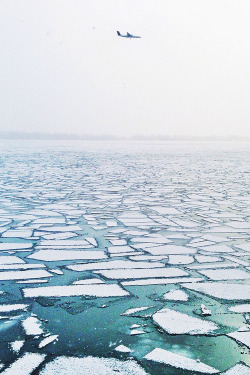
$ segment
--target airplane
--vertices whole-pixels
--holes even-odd
[[[131,38],[129,39],[134,38],[142,38],[139,36],[135,36],[131,34],[128,33],[128,31],[126,35],[119,34],[121,33],[118,31],[117,32],[118,36],[126,38]]]

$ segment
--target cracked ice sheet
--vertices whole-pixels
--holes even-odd
[[[250,313],[250,304],[243,304],[239,305],[231,306],[228,310],[233,312],[240,313]]]
[[[183,264],[189,264],[194,262],[194,258],[192,256],[186,255],[169,255],[168,264],[174,264],[172,265]]]
[[[16,256],[0,256],[0,263],[1,265],[12,264],[19,264],[21,263],[22,264],[26,262],[22,259]]]
[[[93,250],[89,251],[81,250],[49,250],[45,249],[47,250],[40,250],[37,252],[27,257],[28,258],[39,260],[48,261],[54,261],[75,260],[90,260],[103,259],[107,258],[107,255],[102,251]]]
[[[155,278],[149,279],[151,278],[141,280],[125,281],[121,283],[124,286],[131,286],[150,285],[163,285],[168,284],[185,283],[185,282],[189,283],[200,282],[204,280],[203,278],[196,278],[182,277],[180,278],[165,278],[153,279]]]
[[[16,230],[8,230],[2,234],[2,237],[11,238],[11,237],[18,238],[30,238],[32,236],[33,230],[31,229],[24,230],[18,229],[14,229]]]
[[[20,269],[24,269],[39,268],[43,268],[47,267],[43,264],[33,263],[34,264],[23,263],[17,264],[9,264],[1,265],[0,263],[0,270]]]
[[[89,263],[83,264],[79,264],[67,266],[67,268],[76,271],[94,270],[111,269],[126,269],[133,268],[131,269],[138,268],[157,268],[164,267],[164,264],[154,262],[153,264],[148,262],[137,262],[125,260],[110,260],[112,261],[102,262]]]
[[[197,250],[189,247],[173,245],[166,245],[162,246],[158,246],[149,248],[147,248],[147,252],[148,252],[153,255],[160,255],[167,254],[165,255],[171,254],[175,255],[176,254],[196,254],[197,252]]]
[[[151,209],[157,212],[162,215],[178,215],[182,213],[176,209],[172,207],[156,206],[152,206]]]
[[[242,332],[237,331],[232,333],[227,334],[227,336],[228,336],[243,344],[249,348],[250,348],[250,331]]]
[[[197,362],[197,360],[192,359],[160,348],[156,348],[145,356],[146,359],[161,363],[186,370],[192,371],[196,371],[207,374],[211,374],[218,373],[219,371],[201,362]]]
[[[111,246],[113,247],[108,247],[108,252],[112,254],[121,253],[127,253],[136,252],[136,250],[129,246]]]
[[[9,243],[0,243],[0,251],[17,251],[27,249],[31,249],[33,245],[32,243],[11,243],[7,242]]]
[[[250,375],[250,367],[249,367],[242,363],[238,363],[240,364],[237,364],[233,367],[226,371],[220,374],[223,375]]]
[[[204,275],[213,280],[242,280],[249,279],[250,277],[250,273],[248,272],[243,271],[239,269],[227,268],[228,269],[224,269],[202,270],[197,271],[203,275]]]
[[[11,305],[0,305],[0,313],[6,312],[10,312],[20,310],[26,310],[29,305],[25,304],[13,304]]]
[[[188,294],[181,290],[177,290],[173,289],[172,290],[164,294],[163,297],[165,300],[174,301],[188,301],[189,297]]]
[[[94,272],[102,275],[107,278],[114,279],[138,279],[154,277],[171,277],[190,276],[187,272],[177,268],[151,268],[143,269],[131,268],[129,269],[114,270],[94,271]],[[155,263],[151,264],[154,265]]]
[[[83,240],[45,240],[40,242],[39,248],[47,247],[49,248],[54,247],[59,248],[80,248],[93,248],[93,245],[89,245],[91,244],[87,241]]]
[[[238,284],[214,282],[203,282],[205,283],[193,284],[182,284],[182,286],[188,289],[196,291],[216,298],[228,300],[250,300],[250,285],[244,284]]]
[[[45,365],[45,367],[40,371],[40,375],[67,375],[71,374],[78,375],[117,375],[118,372],[121,375],[147,375],[143,368],[133,360],[121,361],[117,359],[109,358],[103,358],[91,357],[91,356],[83,358],[69,357],[62,356],[57,358]]]
[[[14,280],[29,279],[36,278],[34,279],[40,278],[44,278],[54,276],[45,270],[41,270],[37,269],[39,270],[18,271],[2,272],[0,272],[0,279],[1,281],[8,280]]]
[[[181,313],[174,310],[166,309],[159,310],[159,311],[152,315],[153,321],[163,329],[169,334],[184,334],[197,335],[213,333],[214,330],[218,329],[218,326],[214,323],[210,321],[204,320]]]
[[[6,375],[14,375],[16,374],[21,375],[29,375],[42,363],[46,356],[45,354],[31,353],[26,353],[21,357],[17,359],[17,360],[1,373],[1,374]]]
[[[82,231],[82,228],[78,225],[66,225],[64,226],[58,226],[40,227],[41,230],[45,232],[67,232]]]
[[[23,290],[24,296],[28,298],[37,297],[52,297],[75,296],[88,296],[105,297],[109,297],[128,296],[130,293],[122,289],[119,285],[115,284],[90,284],[86,285],[75,285],[57,286],[53,286],[33,288],[24,288]]]
[[[216,252],[223,253],[231,253],[236,251],[234,250],[230,247],[226,245],[211,245],[207,246],[201,247],[201,249],[206,251],[214,253],[214,252],[218,253]]]

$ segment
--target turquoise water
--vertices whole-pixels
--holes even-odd
[[[144,356],[156,348],[162,348],[189,358],[197,359],[223,372],[241,360],[250,366],[249,349],[243,343],[239,343],[225,335],[247,325],[247,314],[229,312],[228,307],[248,301],[228,301],[188,290],[180,283],[158,285],[124,286],[122,278],[113,280],[91,270],[78,272],[68,269],[66,266],[81,263],[99,262],[94,260],[43,261],[26,258],[45,246],[51,253],[55,250],[74,250],[78,248],[70,246],[62,248],[56,244],[56,235],[65,235],[67,227],[78,224],[81,229],[72,231],[70,240],[82,240],[88,237],[95,238],[99,246],[79,250],[102,251],[109,257],[104,261],[119,260],[130,260],[130,255],[118,256],[108,250],[113,241],[125,240],[136,256],[136,251],[147,257],[151,255],[148,248],[135,249],[133,231],[138,231],[144,239],[152,235],[161,235],[170,241],[167,245],[190,247],[196,240],[204,241],[204,236],[213,235],[218,237],[215,244],[228,246],[232,251],[214,252],[208,251],[204,245],[193,247],[199,255],[220,257],[223,265],[249,273],[247,266],[250,252],[239,248],[249,244],[249,149],[246,144],[180,143],[126,143],[36,142],[2,142],[0,154],[0,187],[1,195],[0,228],[2,235],[0,243],[33,243],[33,249],[16,250],[11,248],[0,252],[0,257],[15,256],[32,265],[43,263],[47,271],[55,269],[63,271],[63,276],[52,272],[46,283],[33,284],[21,278],[0,281],[0,305],[26,303],[28,309],[1,314],[0,325],[1,338],[0,347],[0,360],[6,368],[26,352],[47,353],[46,361],[33,372],[38,373],[44,364],[53,358],[62,355],[82,357],[90,355],[125,360],[133,357],[150,375],[175,374],[188,375],[192,372],[145,360]],[[76,280],[98,277],[107,284],[115,283],[129,292],[129,296],[100,298],[93,295],[87,296],[24,298],[22,288],[58,285],[72,285]],[[200,319],[200,304],[204,304],[212,311],[212,315],[202,319],[210,320],[218,325],[218,329],[212,335],[169,334],[154,323],[152,317],[155,312],[165,307]],[[28,335],[23,328],[22,321],[35,313],[44,331],[44,335]],[[187,264],[172,265],[166,254],[164,259],[159,260],[164,268],[178,268],[189,273],[189,277],[202,277],[204,282],[209,280]],[[174,289],[183,289],[190,296],[187,302],[164,300],[163,294]],[[39,350],[38,346],[45,334],[57,335],[59,340]],[[144,219],[128,223],[121,218],[125,212],[140,213]],[[154,207],[170,207],[180,211],[178,217],[172,214],[159,214]],[[18,228],[23,230],[32,229],[32,235],[19,237],[8,231]],[[121,315],[128,309],[144,306],[151,307],[131,316]],[[58,217],[64,220],[63,224],[40,224],[36,221]],[[24,340],[24,344],[19,353],[14,353],[10,345],[15,340]],[[130,336],[132,324],[138,324],[145,334]],[[116,352],[115,348],[122,343],[133,351],[129,354]],[[222,282],[249,284],[248,278]],[[232,256],[246,264],[241,264],[228,260],[225,256]],[[46,244],[51,234],[55,235],[51,245]],[[116,220],[116,226],[108,226],[108,220]],[[236,228],[229,225],[236,222],[245,224]],[[13,271],[6,266],[0,273]],[[181,234],[185,239],[171,238]],[[194,258],[192,265],[200,265]],[[209,262],[204,264],[204,269],[209,266]],[[65,229],[56,230],[57,225]]]

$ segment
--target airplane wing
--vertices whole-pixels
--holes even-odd
[[[133,35],[132,35],[127,32],[127,37],[133,37]]]

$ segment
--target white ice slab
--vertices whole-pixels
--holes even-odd
[[[108,247],[108,251],[111,253],[116,253],[131,252],[136,251],[136,250],[129,246],[110,246],[112,247]]]
[[[236,251],[234,250],[230,247],[226,245],[212,245],[210,246],[200,247],[204,250],[209,252],[222,253],[230,253]]]
[[[167,258],[167,256],[159,256],[143,255],[132,255],[134,256],[130,256],[129,259],[133,261],[159,261]]]
[[[0,305],[0,313],[6,312],[10,312],[19,310],[23,310],[28,309],[26,308],[30,305],[24,304],[9,304],[7,305]]]
[[[32,236],[33,231],[32,229],[20,230],[22,229],[18,229],[14,230],[9,230],[3,233],[2,236],[2,237],[11,238],[28,238]]]
[[[180,215],[181,213],[181,212],[173,207],[156,206],[152,206],[151,209],[159,213],[159,214],[166,215]]]
[[[159,246],[147,248],[147,252],[148,252],[153,255],[172,254],[194,254],[198,251],[197,250],[189,247],[173,245],[166,245],[162,246]]]
[[[40,342],[38,346],[39,348],[40,349],[48,345],[49,344],[58,340],[58,335],[51,335],[45,338]]]
[[[141,335],[147,333],[145,331],[136,329],[134,329],[130,331],[130,335],[132,336],[137,335]]]
[[[187,334],[194,335],[203,334],[207,334],[211,333],[218,328],[213,322],[204,320],[181,313],[174,310],[168,309],[163,309],[153,314],[152,319],[156,323],[169,334]]]
[[[62,356],[57,358],[45,365],[45,367],[41,370],[39,375],[67,375],[71,374],[78,375],[120,375],[147,375],[143,368],[133,360],[121,361],[111,358],[107,358],[87,357],[83,358],[69,357]]]
[[[22,259],[16,256],[0,256],[0,265],[13,264],[21,264],[26,262]]]
[[[114,279],[138,279],[156,277],[171,277],[190,276],[187,272],[177,268],[160,268],[134,269],[130,268],[132,269],[113,270],[93,271],[102,275],[107,278]]]
[[[103,251],[91,250],[93,251],[83,250],[54,250],[50,249],[52,250],[40,250],[32,255],[28,256],[28,258],[33,259],[47,261],[54,261],[75,260],[88,260],[103,259],[107,258],[107,256]]]
[[[78,249],[83,248],[89,248],[93,247],[88,241],[82,240],[45,240],[40,242],[40,248],[45,247],[70,248],[74,248]]]
[[[69,232],[80,231],[83,229],[78,225],[67,225],[63,226],[51,226],[45,227],[47,226],[41,227],[41,231],[42,230],[46,232]]]
[[[73,285],[77,285],[92,284],[105,284],[103,283],[105,282],[100,279],[96,278],[92,278],[90,279],[86,279],[78,280],[73,282]]]
[[[145,268],[160,268],[164,267],[164,264],[154,262],[153,264],[149,262],[138,262],[123,260],[111,260],[111,261],[80,264],[72,265],[66,267],[68,268],[75,271],[93,270],[112,269],[116,269]]]
[[[132,308],[131,308],[127,310],[123,313],[120,315],[124,315],[127,316],[132,315],[138,312],[144,311],[145,310],[149,310],[147,309],[151,308],[155,306],[142,306],[144,307]]]
[[[202,293],[216,298],[228,300],[250,300],[250,285],[242,284],[223,283],[217,282],[205,282],[203,283],[199,283],[183,284],[183,287],[200,292]]]
[[[27,283],[31,284],[29,283],[33,284],[42,283],[46,283],[49,281],[46,279],[28,279],[26,280],[18,281],[15,283],[20,284],[29,284]]]
[[[0,272],[0,280],[4,281],[5,280],[16,280],[38,278],[42,278],[54,276],[45,270],[41,270],[37,269],[39,270],[32,270],[18,271]]]
[[[195,278],[184,277],[180,278],[162,278],[154,279],[156,278],[151,278],[140,280],[129,281],[125,281],[121,283],[124,286],[130,286],[149,285],[164,285],[168,284],[185,283],[191,283],[200,282],[204,280],[203,278]]]
[[[238,363],[240,364],[237,364],[233,367],[226,371],[221,374],[222,375],[250,375],[250,367],[249,367],[242,363]]]
[[[115,350],[119,352],[128,353],[132,352],[132,350],[127,347],[123,345],[120,345],[116,347]]]
[[[179,264],[190,264],[194,262],[194,258],[192,256],[186,255],[169,255],[168,264],[178,265]]]
[[[189,297],[188,294],[181,290],[171,290],[171,291],[164,294],[163,297],[165,300],[180,301],[187,301]]]
[[[235,331],[237,332],[230,333],[226,336],[228,336],[243,344],[249,348],[250,348],[250,331],[243,332]]]
[[[16,251],[21,250],[28,249],[32,248],[33,244],[31,243],[13,243],[7,242],[9,243],[0,243],[0,251],[9,251],[7,250],[13,251],[11,250]]]
[[[10,346],[13,352],[15,353],[19,353],[20,350],[23,346],[25,341],[21,340],[17,340],[15,341],[10,343]]]
[[[250,251],[250,243],[246,243],[242,245],[237,245],[236,247],[242,250],[246,251]]]
[[[39,335],[43,333],[43,329],[41,327],[41,323],[36,317],[32,316],[29,317],[22,321],[22,325],[27,335]]]
[[[250,313],[250,304],[240,304],[242,305],[238,305],[230,307],[228,310],[233,312],[240,313]]]
[[[8,264],[2,265],[0,263],[0,271],[3,270],[19,270],[24,269],[41,268],[45,268],[46,266],[44,264],[34,263],[33,264],[29,263],[19,263],[17,264],[12,264],[6,265]],[[1,271],[0,274],[1,276]]]
[[[198,272],[204,275],[213,280],[242,280],[249,279],[250,277],[250,272],[248,272],[238,269],[229,268],[225,269],[216,269],[199,270]]]
[[[26,353],[21,357],[17,359],[17,360],[1,373],[1,374],[6,375],[29,375],[42,363],[46,356],[45,354],[31,353]]]
[[[183,356],[160,348],[156,348],[145,356],[146,359],[161,363],[186,370],[192,371],[196,371],[207,374],[211,374],[218,373],[219,371],[199,361],[186,357]]]
[[[195,257],[197,261],[197,262],[202,263],[209,263],[218,262],[222,261],[222,258],[218,257],[210,256],[196,255]]]
[[[85,296],[108,297],[126,296],[130,294],[121,288],[118,284],[94,284],[92,285],[79,285],[53,286],[33,288],[24,288],[23,291],[25,297],[47,297],[74,296],[81,295]]]

